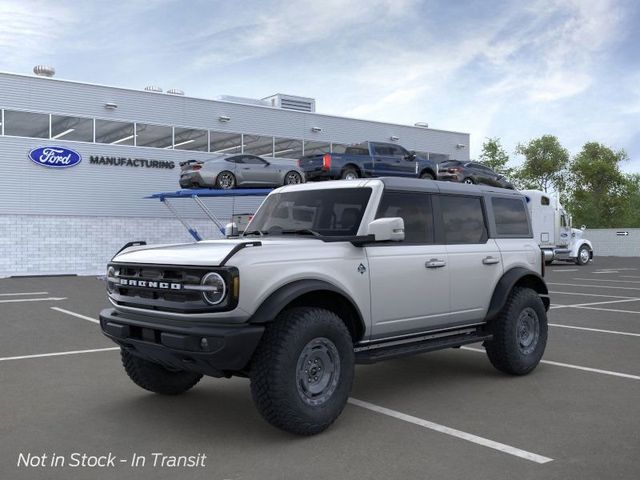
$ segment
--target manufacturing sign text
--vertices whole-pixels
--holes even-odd
[[[73,150],[61,147],[54,147],[48,146],[46,147],[41,147],[31,150],[28,155],[33,162],[39,165],[52,168],[67,168],[72,167],[78,164],[82,161],[81,155]]]
[[[90,163],[98,165],[113,166],[139,167],[146,168],[171,169],[175,168],[175,163],[171,161],[151,160],[138,158],[103,156],[98,156],[90,155]]]

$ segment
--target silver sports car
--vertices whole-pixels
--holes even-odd
[[[297,161],[293,159],[275,158],[269,157],[265,158],[248,154],[236,154],[228,156],[220,156],[207,161],[191,160],[180,164],[181,168],[180,184],[181,188],[210,188],[229,189],[239,187],[264,187],[303,183],[305,179],[303,171],[297,166]]]

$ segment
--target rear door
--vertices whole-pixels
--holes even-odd
[[[401,242],[393,242],[373,244],[366,247],[370,272],[372,324],[372,338],[383,338],[433,329],[447,323],[449,315],[449,269],[446,249],[444,245],[435,243],[432,201],[432,195],[427,193],[385,191],[376,218],[393,217],[403,217],[405,224],[405,240]]]
[[[374,175],[378,177],[383,176],[395,176],[397,171],[397,164],[399,159],[396,155],[396,151],[393,145],[372,143],[371,147],[374,154],[373,158],[374,162]]]
[[[445,240],[450,273],[451,288],[451,324],[464,324],[484,320],[494,289],[503,272],[502,258],[495,240],[489,237],[483,197],[467,195],[443,195],[438,196],[439,207],[435,210],[440,212],[440,219]]]

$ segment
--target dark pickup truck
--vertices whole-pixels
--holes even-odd
[[[365,177],[391,176],[436,179],[439,170],[436,163],[407,150],[396,144],[376,142],[365,142],[360,144],[348,146],[343,154],[329,153],[306,156],[298,160],[299,167],[304,171],[307,181],[335,179],[355,179]]]

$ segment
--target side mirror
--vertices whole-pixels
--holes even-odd
[[[376,242],[389,241],[403,241],[405,237],[404,228],[404,220],[400,217],[392,217],[390,218],[380,218],[373,221],[368,224],[367,235],[373,235]]]
[[[586,225],[583,225],[579,228],[584,231],[584,229],[585,231],[587,227],[586,226]]]
[[[225,225],[224,233],[225,237],[229,238],[230,237],[234,237],[238,236],[238,228],[236,223],[229,223]]]
[[[415,151],[411,150],[405,157],[405,159],[411,161],[415,160],[416,156],[416,155]]]

